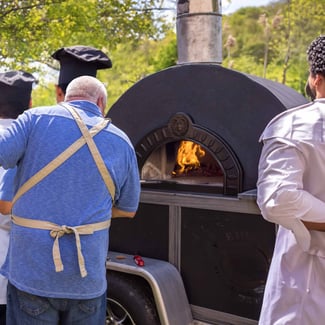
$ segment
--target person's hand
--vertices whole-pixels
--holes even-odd
[[[0,213],[5,214],[3,215],[7,215],[11,213],[12,205],[13,204],[9,201],[6,201],[0,200]]]
[[[302,220],[302,221],[308,230],[325,231],[325,221],[324,223],[320,223],[305,221]]]

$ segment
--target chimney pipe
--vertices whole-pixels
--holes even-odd
[[[222,60],[222,19],[221,0],[177,0],[177,17],[176,24],[177,38],[178,64],[191,63],[195,62],[200,63],[216,63],[221,64]]]

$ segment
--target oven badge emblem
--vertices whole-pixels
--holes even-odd
[[[183,136],[188,133],[191,121],[190,122],[189,117],[184,114],[180,113],[176,114],[171,118],[169,122],[169,126],[172,132],[175,136]]]

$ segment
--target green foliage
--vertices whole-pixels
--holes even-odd
[[[177,46],[176,35],[174,31],[170,31],[163,40],[159,41],[158,49],[154,57],[154,63],[153,63],[155,71],[158,71],[177,64]]]
[[[39,84],[33,92],[34,105],[49,105],[55,103],[54,87],[55,79],[48,77],[54,73],[52,69],[40,73],[40,66],[30,62],[40,62],[58,70],[58,63],[51,58],[51,54],[60,47],[81,44],[100,48],[112,58],[113,69],[99,71],[98,76],[107,86],[109,97],[108,108],[130,87],[147,75],[177,64],[177,46],[174,25],[165,19],[164,5],[169,1],[176,8],[176,1],[165,0],[26,0],[24,1],[0,1],[0,58],[2,67],[13,69],[22,69],[37,74],[40,80]],[[243,8],[232,14],[223,16],[223,66],[281,82],[303,93],[307,75],[306,48],[315,37],[324,33],[325,0],[280,0],[263,7],[251,7]]]
[[[161,1],[155,0],[138,1],[134,0],[123,1],[117,0],[30,0],[26,1],[0,1],[1,12],[0,17],[0,57],[3,65],[7,65],[11,68],[25,67],[32,61],[36,61],[53,64],[50,54],[60,47],[78,44],[84,44],[108,50],[123,42],[136,42],[144,37],[157,38],[161,36],[166,26],[162,22],[162,18],[156,18],[152,9],[158,7]]]
[[[263,72],[263,65],[261,64],[256,64],[254,57],[247,55],[243,55],[235,59],[229,61],[228,57],[224,60],[222,65],[225,67],[242,72],[258,76],[261,76]]]
[[[33,89],[32,96],[32,106],[34,107],[43,106],[47,106],[52,105],[56,103],[55,92],[55,84],[49,83],[43,83],[38,85]]]
[[[153,60],[149,43],[164,36],[165,31],[169,28],[164,18],[164,14],[156,15],[157,11],[163,9],[164,1],[158,0],[27,0],[23,1],[0,1],[0,58],[2,68],[13,69],[21,69],[33,73],[39,77],[40,82],[33,92],[34,106],[51,104],[55,103],[54,87],[53,80],[46,77],[46,72],[39,72],[41,64],[30,64],[34,62],[45,64],[50,68],[59,69],[59,63],[51,58],[51,54],[60,47],[82,44],[92,46],[101,49],[113,59],[113,68],[106,72],[99,72],[98,77],[103,76],[104,80],[109,86],[110,98],[115,99],[132,84],[147,74],[154,71],[149,60]],[[52,69],[48,69],[47,73],[52,73]]]
[[[325,5],[324,0],[284,0],[273,2],[269,6],[262,7],[250,7],[241,9],[230,15],[223,17],[223,36],[225,40],[230,34],[235,40],[235,45],[231,50],[231,57],[224,51],[224,65],[233,67],[241,71],[265,77],[272,80],[284,83],[302,93],[304,93],[304,88],[308,73],[307,69],[306,54],[307,47],[314,38],[321,34],[324,34],[324,25]]]
[[[99,71],[98,76],[107,86],[109,95],[108,102],[108,110],[112,105],[124,92],[134,84],[143,78],[153,73],[174,65],[176,64],[177,57],[176,40],[176,34],[171,30],[164,39],[160,40],[145,39],[135,44],[131,42],[129,43],[120,44],[112,51],[111,56],[113,63],[113,69]]]
[[[112,52],[111,56],[113,63],[113,69],[99,71],[98,78],[106,84],[107,86],[109,96],[108,101],[108,108],[116,101],[118,97],[135,83],[141,79],[154,72],[155,72],[154,68],[152,64],[153,52],[155,49],[155,41],[151,40],[144,40],[141,42],[136,44],[130,43],[119,44]]]

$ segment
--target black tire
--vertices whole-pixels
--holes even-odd
[[[107,294],[107,312],[106,325],[116,325],[120,324],[127,325],[161,325],[155,305],[152,293],[148,284],[142,279],[138,277],[130,275],[126,275],[118,272],[108,271],[107,274],[108,289]]]

